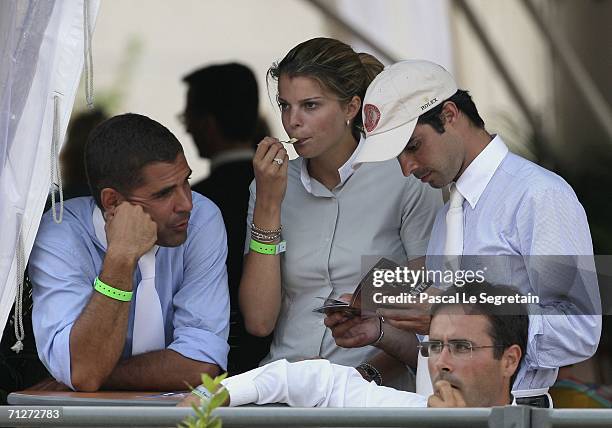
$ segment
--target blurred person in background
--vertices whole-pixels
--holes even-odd
[[[247,66],[236,63],[225,63],[205,67],[195,70],[182,79],[188,86],[185,109],[182,116],[187,131],[191,136],[198,149],[200,156],[210,159],[210,176],[191,186],[193,190],[211,199],[221,209],[228,237],[228,253],[227,264],[231,306],[229,343],[230,347],[228,370],[230,374],[240,373],[255,367],[268,352],[271,338],[261,338],[251,335],[246,331],[238,303],[238,288],[242,273],[244,237],[247,229],[245,220],[247,213],[249,194],[249,186],[254,177],[252,162],[256,141],[254,137],[257,132],[264,132],[267,125],[258,115],[259,94],[255,76]]]
[[[337,40],[326,38],[316,38],[301,43],[290,50],[284,58],[269,69],[268,76],[276,82],[283,126],[300,158],[289,161],[286,150],[277,138],[266,137],[259,143],[253,162],[256,179],[251,188],[245,247],[246,258],[240,289],[240,304],[248,331],[260,336],[275,334],[269,354],[261,364],[281,359],[294,360],[315,357],[328,359],[332,362],[357,367],[365,378],[381,383],[383,375],[387,380],[402,379],[407,388],[407,371],[404,365],[371,346],[361,349],[344,349],[336,346],[330,332],[324,326],[322,316],[312,311],[322,303],[318,298],[336,297],[353,291],[362,278],[362,256],[383,256],[415,262],[423,261],[435,213],[442,205],[441,192],[422,184],[412,177],[404,178],[396,161],[365,165],[357,171],[353,170],[354,161],[362,146],[362,100],[369,84],[384,66],[370,54],[358,54],[349,46]],[[416,339],[410,343],[415,351]]]
[[[62,187],[63,199],[66,200],[77,197],[90,195],[90,190],[88,186],[84,160],[85,146],[88,136],[92,129],[109,117],[105,110],[100,108],[91,110],[87,110],[76,113],[71,119],[68,130],[66,141],[62,147],[60,154],[60,171],[62,178]],[[47,211],[52,205],[51,200],[52,194],[50,194],[43,211]],[[59,203],[59,192],[55,191],[55,204]]]
[[[109,118],[108,114],[103,109],[97,108],[96,109],[83,111],[75,115],[70,122],[67,141],[62,148],[60,155],[61,171],[62,175],[64,199],[69,199],[73,197],[86,196],[90,195],[90,190],[88,186],[84,160],[85,146],[89,133],[100,123]]]

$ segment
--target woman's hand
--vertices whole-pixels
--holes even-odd
[[[288,163],[289,159],[286,151],[278,139],[270,137],[265,137],[259,144],[253,159],[254,172],[256,183],[256,203],[266,206],[280,207],[286,191],[287,181]]]

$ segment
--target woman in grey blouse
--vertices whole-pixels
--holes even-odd
[[[267,137],[260,142],[253,160],[255,179],[251,185],[244,269],[240,287],[240,304],[248,331],[261,337],[275,332],[270,352],[263,363],[285,358],[294,360],[319,356],[339,364],[356,366],[371,359],[378,351],[372,346],[351,349],[339,348],[323,322],[323,315],[311,311],[323,302],[316,297],[336,297],[353,291],[363,275],[382,256],[404,261],[424,257],[436,211],[442,204],[441,193],[411,177],[404,178],[396,160],[364,164],[354,169],[354,159],[360,148],[362,136],[362,101],[368,85],[383,67],[372,55],[354,52],[350,46],[334,39],[316,38],[297,45],[284,58],[269,69],[267,76],[277,83],[279,104],[283,126],[300,157],[289,162],[286,150],[277,138]]]

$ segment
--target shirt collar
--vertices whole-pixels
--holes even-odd
[[[340,178],[340,183],[336,187],[342,186],[352,175],[355,171],[354,166],[355,159],[358,153],[363,146],[363,136],[359,142],[357,147],[349,158],[338,170]],[[307,192],[312,194],[312,189],[311,178],[308,172],[307,165],[307,159],[302,159],[300,173],[300,178],[303,185]]]
[[[253,149],[249,148],[240,149],[230,150],[224,151],[217,155],[212,157],[210,163],[210,168],[211,172],[215,169],[219,167],[224,164],[232,162],[248,160],[252,160],[255,153]]]
[[[470,164],[461,175],[456,183],[457,189],[464,197],[473,209],[474,209],[480,197],[497,169],[508,152],[508,148],[499,136],[496,134],[492,140]]]

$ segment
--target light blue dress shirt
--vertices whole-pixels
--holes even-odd
[[[155,285],[160,299],[164,321],[166,347],[194,360],[216,364],[225,369],[227,365],[229,322],[229,302],[226,266],[227,245],[225,228],[219,209],[207,198],[192,192],[193,204],[186,242],[178,247],[159,247],[156,257]],[[29,274],[33,284],[33,325],[39,357],[53,376],[59,381],[71,387],[70,355],[69,340],[71,329],[93,292],[92,283],[101,271],[105,252],[94,231],[92,216],[95,203],[91,196],[69,200],[65,203],[63,223],[55,224],[49,211],[43,217],[30,258]],[[132,302],[129,316],[126,340],[121,359],[131,357],[131,349],[135,307]],[[134,273],[133,284],[139,284],[141,277],[138,267]]]
[[[467,168],[457,181],[456,187],[465,198],[463,205],[464,220],[462,270],[483,269],[488,283],[512,285],[521,292],[539,296],[540,304],[529,306],[530,318],[527,351],[512,390],[526,390],[547,388],[555,382],[559,367],[580,362],[592,356],[597,349],[601,331],[601,305],[593,258],[592,242],[585,212],[571,187],[559,176],[533,163],[510,152],[500,137],[496,136]],[[445,219],[448,208],[448,202],[439,212],[434,223],[428,247],[428,269],[440,269],[444,252],[446,233]]]

